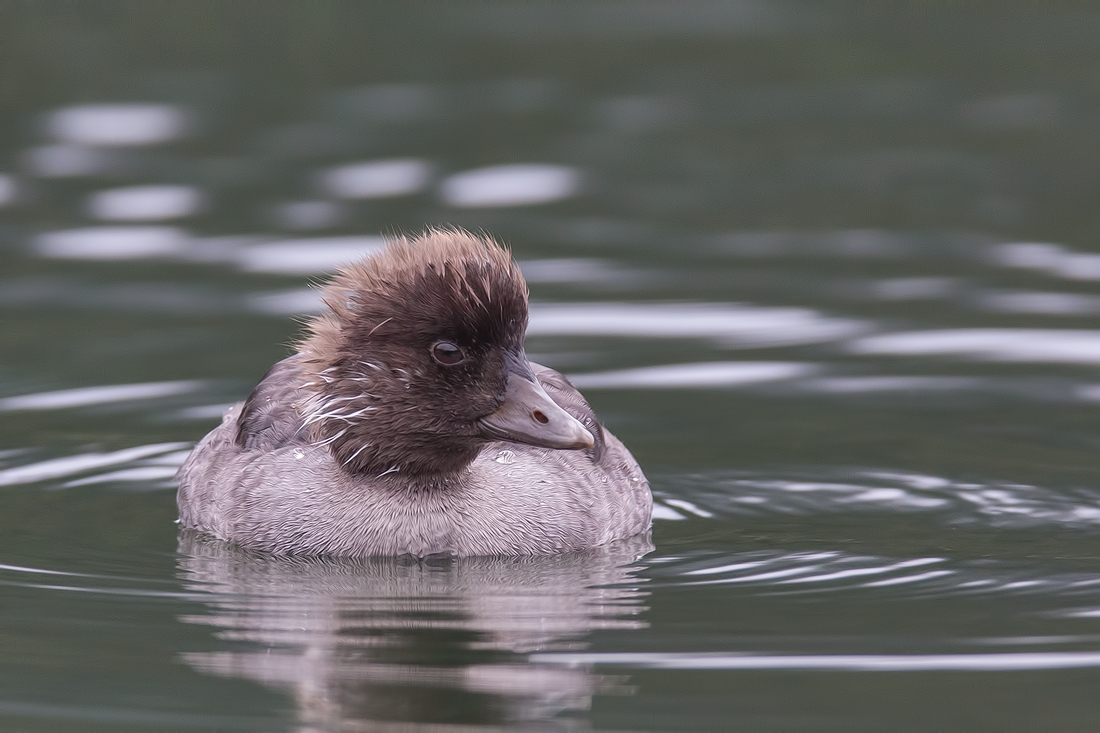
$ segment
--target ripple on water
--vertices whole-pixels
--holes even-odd
[[[153,221],[177,219],[195,215],[201,212],[205,204],[204,195],[196,187],[176,185],[145,185],[105,190],[92,194],[87,201],[88,212],[92,218],[105,221]]]
[[[432,166],[426,161],[415,159],[395,159],[352,163],[328,169],[318,174],[318,186],[326,193],[337,198],[350,199],[370,199],[387,198],[408,195],[422,191],[429,183],[433,174]]]
[[[744,604],[773,603],[788,595],[827,605],[814,606],[826,617],[848,607],[864,609],[869,602],[900,602],[913,614],[913,603],[928,602],[927,611],[950,614],[973,603],[994,599],[1012,599],[998,602],[1030,616],[1046,618],[1045,629],[1056,619],[1088,620],[1100,617],[1100,573],[1051,572],[1040,565],[934,556],[892,557],[853,554],[842,550],[806,551],[762,550],[730,553],[696,552],[645,559],[650,587],[657,596],[670,587],[706,593],[710,603],[735,603],[727,597],[732,592]],[[1081,632],[1078,624],[1072,634],[1010,635],[986,637],[959,636],[922,630],[913,636],[899,635],[896,625],[885,635],[858,631],[839,634],[812,633],[815,624],[807,620],[804,632],[792,634],[746,633],[740,644],[726,640],[718,643],[704,634],[680,643],[700,651],[658,651],[538,652],[531,659],[544,664],[615,666],[676,670],[903,672],[936,671],[991,672],[1100,667],[1100,635]],[[919,650],[909,653],[884,653],[917,644]],[[1005,647],[1005,651],[978,651],[975,647]],[[827,619],[821,628],[836,628]]]
[[[349,264],[381,249],[385,240],[376,236],[347,236],[307,239],[284,240],[262,243],[240,248],[233,257],[236,264],[245,271],[253,272],[292,274],[320,274],[334,272],[339,266]]]
[[[970,400],[1019,400],[1064,403],[1100,401],[1100,384],[1062,377],[998,377],[930,375],[844,375],[845,367],[823,363],[753,361],[710,361],[681,364],[673,364],[567,375],[577,387],[585,389],[708,389],[739,390],[772,397],[799,398],[812,395],[841,399],[895,399],[918,398],[925,404],[938,395],[954,400],[963,395]]]
[[[851,342],[849,349],[854,353],[908,356],[913,355],[944,355],[968,357],[992,361],[1087,364],[1100,364],[1100,330],[988,328],[919,331],[871,336]]]
[[[0,399],[0,411],[36,411],[62,409],[143,400],[187,393],[196,391],[207,385],[205,381],[198,380],[177,381],[85,387],[9,397]]]
[[[49,232],[39,235],[35,242],[35,250],[44,257],[62,259],[102,260],[108,261],[137,259],[182,257],[188,248],[188,234],[179,228],[162,226],[102,226]]]
[[[14,204],[19,200],[20,190],[18,185],[14,176],[0,172],[0,208]]]
[[[1000,245],[993,249],[991,259],[997,264],[1008,267],[1036,270],[1047,274],[1074,280],[1100,280],[1100,255],[1092,253],[1077,253],[1055,244],[1045,243],[1009,243]]]
[[[440,196],[447,205],[458,208],[482,208],[523,206],[550,203],[575,196],[580,191],[582,180],[580,172],[570,167],[544,164],[511,164],[473,170],[455,174],[445,179],[440,186]]]
[[[862,321],[824,316],[813,310],[801,308],[772,308],[748,305],[713,303],[537,303],[532,305],[528,335],[619,336],[641,338],[697,338],[712,339],[723,345],[740,346],[775,346],[827,342],[855,336],[867,330],[869,326]]]
[[[1053,488],[1008,482],[989,481],[981,483],[888,470],[859,470],[848,472],[824,472],[819,475],[786,476],[736,474],[654,477],[656,502],[666,507],[654,518],[673,518],[658,515],[684,508],[686,501],[697,509],[688,513],[703,516],[702,511],[717,517],[736,515],[809,515],[822,513],[917,512],[934,514],[950,524],[995,527],[1063,526],[1084,529],[1100,527],[1100,491],[1086,487]]]
[[[579,388],[634,388],[638,387],[659,388],[694,388],[738,386],[792,379],[809,375],[819,370],[815,365],[783,362],[705,362],[690,364],[680,364],[619,370],[588,374],[570,375],[570,381]]]
[[[898,560],[871,556],[857,556],[838,551],[800,552],[755,551],[728,555],[706,555],[677,558],[660,563],[651,573],[655,581],[682,587],[713,586],[738,586],[771,592],[812,592],[889,587],[922,583],[922,593],[929,590],[928,582],[959,574],[959,569],[946,567],[947,559],[940,557],[923,557]],[[935,587],[944,588],[942,581]]]
[[[192,601],[201,596],[191,592],[178,590],[178,584],[171,578],[122,575],[116,573],[78,572],[5,563],[0,565],[0,586],[24,588],[59,593],[72,593],[84,595],[100,595],[109,597],[146,599],[158,602],[167,601]]]
[[[550,664],[575,665],[606,665],[673,670],[762,670],[876,672],[960,671],[979,672],[1027,671],[1100,667],[1100,651],[1070,651],[1066,652],[1043,652],[884,655],[863,654],[847,655],[806,655],[788,654],[762,655],[736,652],[726,653],[549,653],[532,655],[532,661]]]
[[[88,452],[0,468],[0,486],[8,486],[39,483],[91,473],[98,469],[133,464],[130,468],[114,470],[108,474],[98,474],[77,479],[61,485],[67,487],[107,481],[145,482],[159,480],[152,488],[162,488],[182,463],[191,447],[190,443],[173,442],[139,446],[110,452]]]
[[[36,460],[41,451],[28,448],[0,452],[0,486],[44,484],[46,488],[69,488],[99,484],[118,484],[133,489],[160,489],[173,487],[175,474],[189,454],[192,444],[188,442],[166,442],[131,447],[113,451],[80,451],[67,455]],[[200,391],[209,385],[204,381],[185,381],[97,386],[31,394],[0,399],[0,412],[65,410],[107,406],[115,410],[122,408],[147,410],[151,401]],[[192,414],[186,409],[155,413],[155,420],[210,419],[219,417],[229,405],[216,405],[217,413],[206,405],[200,414]]]
[[[159,144],[179,138],[188,132],[191,121],[189,113],[182,107],[174,105],[120,103],[116,104],[95,104],[69,107],[57,110],[46,117],[45,124],[47,133],[58,140],[72,144],[107,147],[143,146]]]
[[[903,558],[852,554],[841,550],[807,551],[756,550],[731,553],[701,552],[647,559],[647,576],[655,590],[662,587],[723,589],[751,596],[822,595],[847,597],[859,602],[873,598],[884,600],[1012,597],[1033,599],[1038,605],[1030,611],[1053,617],[1100,618],[1100,574],[1087,572],[1053,572],[1034,565],[995,561],[958,559],[934,556]]]

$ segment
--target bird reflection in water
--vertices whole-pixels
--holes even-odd
[[[182,621],[216,627],[218,639],[238,643],[232,650],[185,652],[184,661],[202,672],[251,680],[290,692],[296,701],[299,730],[387,730],[397,722],[402,730],[433,730],[532,723],[554,718],[573,727],[595,694],[629,694],[624,678],[597,674],[588,666],[565,667],[530,663],[525,655],[536,651],[584,649],[589,631],[644,629],[645,596],[634,562],[653,549],[648,534],[589,551],[555,556],[492,558],[360,558],[281,557],[246,551],[186,530],[180,537],[179,575],[188,589],[200,594],[208,612],[184,617]]]

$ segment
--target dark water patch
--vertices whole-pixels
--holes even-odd
[[[67,726],[99,726],[108,725],[115,729],[129,730],[136,729],[148,730],[153,727],[158,730],[276,730],[281,728],[280,721],[276,718],[194,714],[189,712],[166,710],[162,711],[86,706],[77,706],[8,699],[0,701],[0,713],[10,719],[26,721],[48,721],[46,725],[63,724]],[[30,730],[37,729],[36,723],[30,723]]]

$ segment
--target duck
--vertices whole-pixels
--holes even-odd
[[[244,401],[229,408],[218,426],[196,445],[177,473],[180,526],[252,550],[284,555],[366,556],[520,556],[557,554],[592,549],[650,531],[653,503],[649,484],[629,450],[601,424],[590,405],[561,373],[530,361],[524,349],[529,307],[527,285],[509,250],[491,237],[454,228],[439,228],[391,239],[379,250],[341,269],[321,290],[322,312],[310,320],[293,354],[274,365]]]

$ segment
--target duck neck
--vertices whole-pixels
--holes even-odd
[[[392,475],[422,479],[434,484],[448,477],[459,475],[477,456],[483,445],[482,441],[453,439],[443,440],[433,436],[407,436],[389,435],[381,437],[359,435],[355,430],[347,430],[344,434],[331,441],[328,446],[333,457],[342,470],[354,476],[365,478],[374,478]]]

